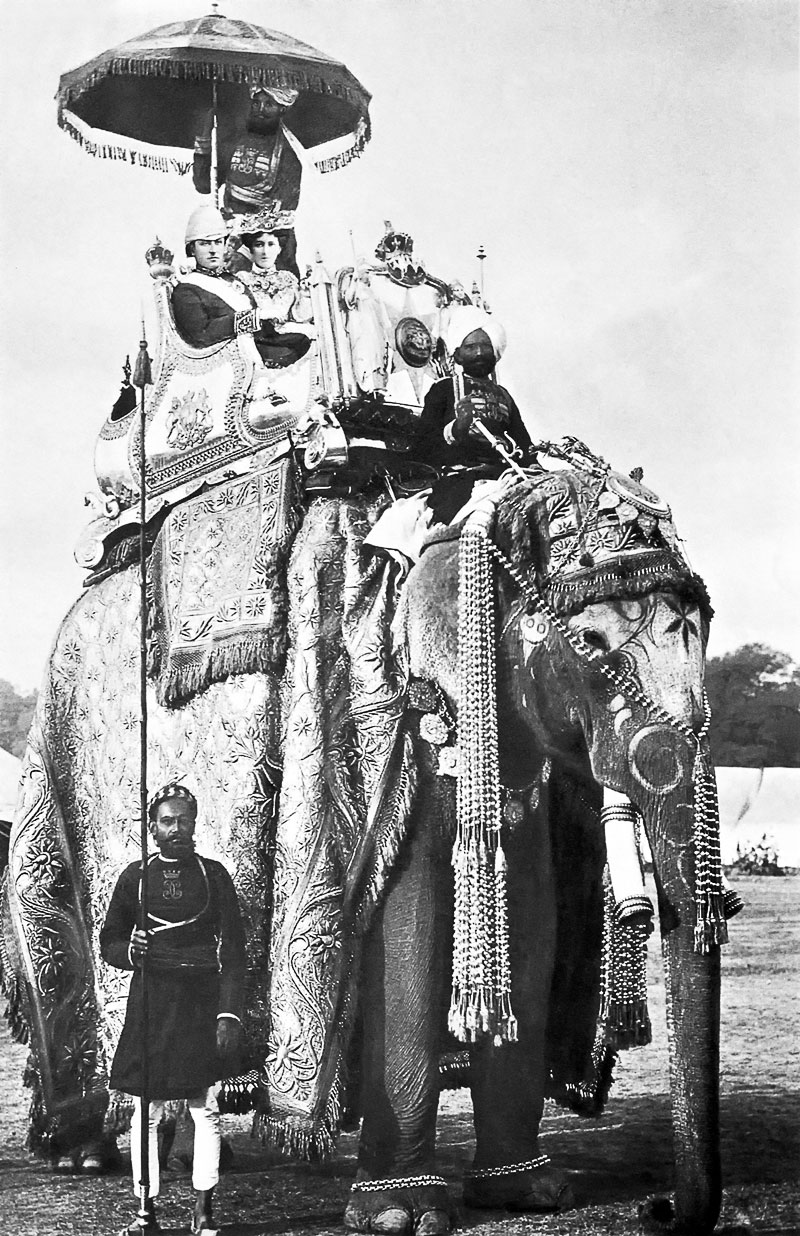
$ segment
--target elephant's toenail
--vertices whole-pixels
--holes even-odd
[[[449,1214],[443,1210],[430,1210],[422,1214],[415,1227],[416,1236],[446,1236],[450,1231],[451,1227]]]
[[[371,1217],[370,1228],[373,1233],[380,1233],[386,1236],[399,1236],[404,1233],[409,1233],[413,1231],[413,1218],[411,1214],[406,1208],[398,1206],[388,1206]]]

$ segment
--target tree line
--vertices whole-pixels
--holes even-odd
[[[706,687],[712,712],[710,739],[715,765],[745,767],[800,766],[800,668],[788,655],[758,643],[751,643],[723,656],[710,658],[707,663]],[[22,756],[36,701],[36,691],[20,695],[9,682],[0,679],[0,746],[15,755]]]

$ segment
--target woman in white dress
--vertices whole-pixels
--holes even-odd
[[[287,323],[310,323],[312,316],[310,295],[300,282],[295,256],[294,232],[290,229],[248,232],[241,235],[240,242],[250,255],[253,264],[251,271],[241,271],[238,276],[255,298],[262,324],[254,339],[265,366],[272,368],[283,367],[295,362],[305,355],[310,346],[309,333],[287,328]]]

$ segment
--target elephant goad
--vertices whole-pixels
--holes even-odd
[[[710,1232],[719,1211],[718,1110],[719,945],[726,934],[702,681],[710,607],[704,587],[680,556],[669,510],[645,488],[572,443],[557,450],[567,467],[505,479],[459,526],[437,532],[408,576],[397,561],[362,544],[386,500],[320,498],[301,511],[286,460],[187,500],[168,515],[150,558],[156,619],[151,649],[152,782],[188,777],[201,804],[197,848],[227,863],[245,908],[249,951],[247,1057],[243,1074],[223,1084],[228,1108],[256,1108],[257,1127],[269,1142],[310,1158],[330,1152],[342,1121],[362,1117],[359,1165],[344,1223],[354,1230],[441,1232],[449,1225],[447,1190],[435,1169],[436,1109],[443,1074],[471,1084],[477,1153],[464,1187],[467,1204],[553,1210],[570,1203],[563,1177],[539,1150],[538,1127],[545,1093],[588,1112],[603,1105],[615,1048],[647,1039],[641,929],[620,930],[604,874],[605,842],[599,819],[603,788],[628,796],[642,812],[656,867],[668,986],[676,1156],[675,1230]],[[135,851],[138,747],[136,582],[129,569],[102,579],[76,604],[59,632],[31,736],[7,882],[5,980],[13,1016],[32,1031],[36,1083],[32,1139],[51,1154],[125,1123],[126,1097],[107,1093],[106,1077],[125,1002],[120,978],[101,963],[95,940],[115,875]],[[209,643],[202,616],[228,614]]]

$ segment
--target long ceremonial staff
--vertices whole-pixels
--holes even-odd
[[[514,471],[524,480],[528,479],[524,471],[515,460],[511,453],[505,446],[500,439],[490,432],[479,418],[474,418],[472,423],[475,427],[483,436],[506,463],[509,468]]]
[[[146,507],[145,387],[152,384],[151,362],[147,348],[144,318],[142,318],[142,334],[132,382],[140,391],[139,479],[140,487],[140,517],[139,540],[140,575],[140,837],[142,864],[140,903],[140,929],[148,931],[148,826],[147,785],[147,604]],[[140,1206],[137,1218],[140,1227],[147,1228],[149,1217],[147,1206],[150,1190],[149,1165],[149,1017],[148,960],[146,952],[142,958],[141,993],[142,1023],[140,1173]]]

